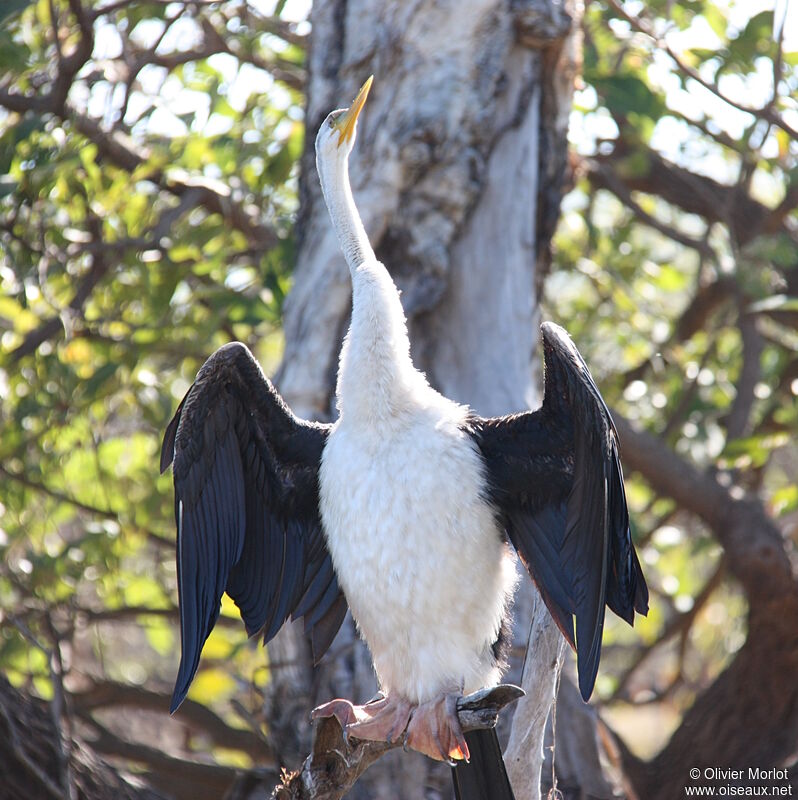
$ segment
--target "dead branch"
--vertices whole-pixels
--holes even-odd
[[[188,698],[182,704],[176,719],[204,732],[216,746],[247,752],[259,765],[275,768],[275,757],[265,739],[252,731],[231,726],[209,708]],[[70,694],[73,707],[76,712],[87,714],[97,709],[127,707],[165,713],[169,706],[169,694],[152,691],[139,687],[107,680],[97,680],[86,690]]]
[[[354,785],[362,773],[388,751],[400,746],[401,742],[390,743],[363,741],[352,738],[347,742],[337,718],[322,718],[315,727],[312,751],[299,771],[284,774],[281,782],[273,791],[273,800],[340,800]],[[488,689],[484,689],[460,698],[457,704],[459,720],[464,732],[495,727],[501,710],[524,695],[524,691],[515,685],[504,684]]]
[[[682,232],[658,219],[644,210],[640,204],[635,200],[630,189],[619,176],[618,171],[603,164],[598,161],[590,163],[588,170],[591,181],[594,185],[603,187],[613,194],[644,224],[656,230],[676,242],[706,255],[712,255],[711,248],[706,238],[695,238]]]
[[[189,760],[169,755],[161,749],[123,738],[98,722],[87,714],[80,713],[75,716],[84,723],[91,732],[86,738],[93,751],[116,759],[120,758],[140,764],[147,769],[149,782],[156,788],[176,798],[196,800],[219,800],[234,782],[238,773],[237,768],[222,765]]]
[[[682,507],[700,517],[712,530],[729,557],[729,569],[740,582],[755,595],[762,586],[769,586],[773,595],[784,592],[791,596],[796,590],[789,559],[785,551],[781,533],[760,502],[755,498],[744,495],[734,487],[723,486],[713,475],[704,473],[669,449],[659,437],[636,429],[617,412],[612,413],[620,436],[622,456],[629,469],[639,471],[656,492],[672,498]]]
[[[625,192],[636,191],[651,194],[689,213],[697,214],[709,222],[717,222],[729,226],[741,247],[763,232],[773,234],[785,229],[788,216],[798,203],[798,191],[789,192],[778,206],[772,209],[764,205],[734,185],[725,184],[670,162],[655,151],[643,145],[632,146],[619,139],[612,151],[581,162],[592,185],[616,193],[617,186],[606,179],[608,175],[623,176],[622,186]],[[646,168],[630,170],[626,166],[626,160],[634,155],[636,164],[644,164]],[[619,200],[626,202],[621,192]]]
[[[742,368],[736,384],[737,391],[732,406],[726,419],[727,434],[729,439],[742,437],[749,432],[750,421],[755,399],[755,387],[760,378],[761,372],[760,361],[765,342],[757,329],[756,316],[749,314],[742,314],[738,323],[742,344]]]

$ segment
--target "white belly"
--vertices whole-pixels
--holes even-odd
[[[374,436],[345,419],[332,430],[323,454],[320,482],[322,518],[335,569],[355,620],[370,649],[382,689],[397,692],[412,702],[422,702],[444,691],[471,691],[497,682],[501,675],[491,652],[516,579],[514,558],[502,539],[490,508],[481,496],[483,484],[481,460],[471,440],[454,422],[442,422],[442,409],[425,408]],[[448,420],[460,410],[452,403],[443,409]]]

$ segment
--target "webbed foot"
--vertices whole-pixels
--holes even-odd
[[[342,728],[346,737],[351,736],[360,739],[393,743],[401,737],[408,725],[413,707],[409,702],[392,695],[386,696],[379,695],[366,704],[357,706],[346,700],[336,699],[315,708],[311,714],[311,718],[335,716]]]
[[[470,759],[470,753],[460,723],[457,710],[458,694],[443,694],[432,700],[421,704],[414,709],[408,726],[405,745],[434,759],[449,762]]]

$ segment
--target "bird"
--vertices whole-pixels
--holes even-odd
[[[512,597],[517,585],[516,555],[532,578],[557,626],[576,653],[579,690],[587,702],[597,677],[606,606],[628,623],[648,612],[648,590],[631,537],[617,434],[609,411],[583,359],[568,334],[551,321],[541,325],[545,392],[539,409],[487,418],[439,393],[413,364],[401,297],[386,267],[376,258],[355,204],[347,172],[358,122],[373,80],[368,79],[349,108],[333,111],[323,120],[314,144],[321,190],[353,283],[351,321],[341,348],[336,387],[337,418],[330,424],[296,417],[243,343],[228,342],[207,359],[164,432],[160,472],[173,466],[181,643],[181,657],[170,710],[182,703],[198,668],[202,647],[218,619],[224,591],[235,601],[248,634],[269,642],[288,619],[303,619],[315,662],[330,646],[348,610],[370,651],[381,692],[361,706],[339,697],[314,709],[313,717],[336,716],[348,736],[379,741],[403,741],[405,746],[452,765],[457,798],[512,798],[495,730],[462,732],[456,710],[457,697],[499,682],[505,665]]]

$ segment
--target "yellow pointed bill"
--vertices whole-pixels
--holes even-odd
[[[335,127],[340,131],[339,146],[345,142],[350,141],[354,133],[355,124],[364,106],[370,90],[373,80],[373,74],[366,81],[360,89],[355,99],[349,109],[335,120]]]

